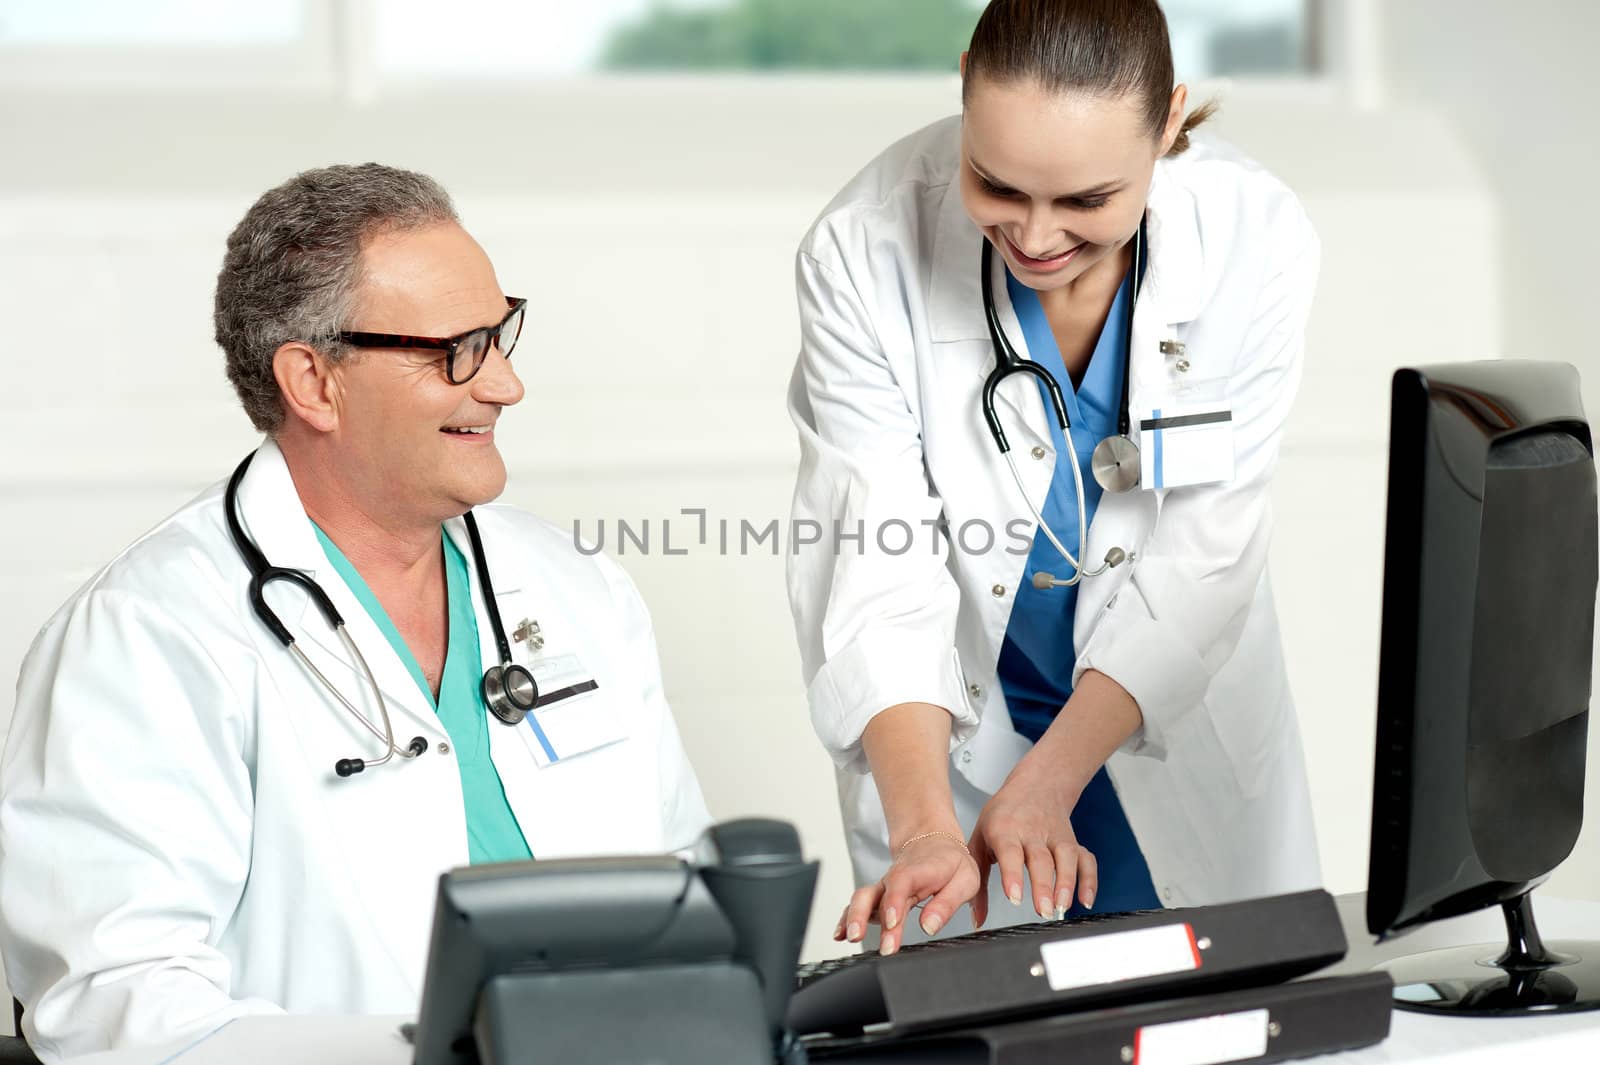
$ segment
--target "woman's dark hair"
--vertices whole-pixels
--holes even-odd
[[[1050,91],[1073,92],[1109,98],[1135,97],[1142,105],[1152,137],[1159,137],[1165,126],[1175,79],[1167,22],[1157,0],[992,0],[981,16],[972,36],[966,61],[963,95],[965,102],[975,78],[982,76],[998,83],[1033,82]],[[1190,131],[1208,119],[1217,108],[1210,101],[1188,115],[1169,153],[1176,156],[1188,148]]]

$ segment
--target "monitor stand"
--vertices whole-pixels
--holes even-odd
[[[1420,1012],[1472,1016],[1512,1016],[1600,1009],[1600,941],[1556,941],[1546,946],[1536,926],[1530,891],[1501,904],[1507,928],[1508,943],[1502,952],[1495,956],[1495,943],[1431,951],[1403,957],[1374,967],[1389,973],[1395,981],[1395,1008]]]

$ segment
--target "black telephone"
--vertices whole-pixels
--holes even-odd
[[[419,1018],[413,1033],[416,1065],[503,1065],[520,1061],[676,1065],[797,1063],[805,1054],[784,1023],[819,866],[804,860],[795,828],[782,821],[746,818],[708,828],[689,861],[670,856],[554,860],[478,866],[454,870],[441,878]]]

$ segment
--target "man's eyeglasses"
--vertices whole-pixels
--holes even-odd
[[[342,331],[337,334],[340,341],[359,347],[439,349],[447,353],[444,362],[447,379],[457,385],[468,382],[480,369],[492,344],[506,359],[510,358],[522,327],[527,303],[526,299],[507,297],[508,313],[498,325],[480,327],[453,337],[431,337],[351,331]]]

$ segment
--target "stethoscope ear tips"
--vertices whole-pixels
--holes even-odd
[[[1106,554],[1103,566],[1093,571],[1081,571],[1079,577],[1072,580],[1063,580],[1056,578],[1050,572],[1036,571],[1032,578],[1032,584],[1035,589],[1041,591],[1048,591],[1054,588],[1071,586],[1084,576],[1096,576],[1129,560],[1130,556],[1121,547],[1112,547]]]
[[[341,778],[346,778],[364,771],[367,765],[365,760],[358,758],[339,759],[335,764],[334,771]],[[416,736],[407,745],[403,754],[408,757],[415,758],[426,752],[428,748],[428,740],[422,736]]]

